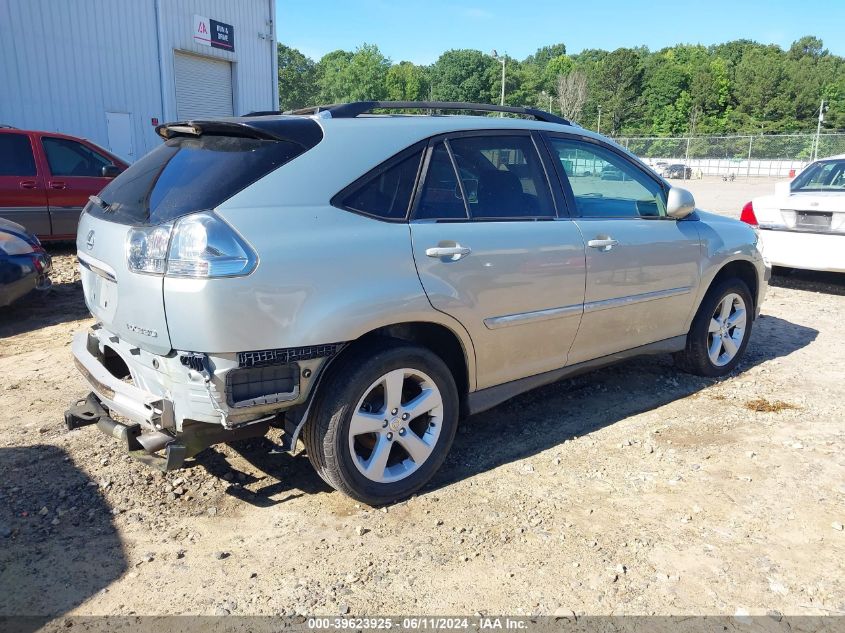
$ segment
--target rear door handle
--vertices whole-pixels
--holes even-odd
[[[36,189],[37,187],[37,182],[34,180],[26,180],[19,183],[19,187],[22,189]]]
[[[437,258],[448,258],[454,261],[458,260],[472,252],[470,248],[457,244],[453,246],[444,247],[440,246],[427,248],[425,253],[428,257]]]
[[[48,184],[51,189],[55,189],[59,190],[66,189],[66,183],[62,181],[52,181]]]
[[[618,245],[618,241],[614,239],[610,238],[605,238],[603,239],[596,239],[590,240],[586,243],[589,247],[599,249],[603,251],[608,251],[614,246]]]

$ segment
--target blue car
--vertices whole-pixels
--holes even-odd
[[[16,223],[0,218],[0,308],[7,306],[34,290],[47,290],[51,285],[49,274],[52,265],[50,256],[45,252],[37,237]]]

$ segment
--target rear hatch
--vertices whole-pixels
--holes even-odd
[[[165,142],[127,169],[86,205],[78,227],[77,243],[85,300],[92,314],[109,330],[139,347],[154,353],[165,354],[171,350],[163,292],[164,271],[142,273],[131,271],[128,264],[128,237],[137,227],[161,227],[165,248],[173,222],[181,217],[214,208],[249,185],[317,144],[323,133],[315,120],[304,117],[267,117],[204,122],[194,121],[161,126],[158,130]]]

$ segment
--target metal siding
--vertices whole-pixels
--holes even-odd
[[[200,118],[210,118],[229,117],[233,115],[232,71],[231,63],[223,60],[176,52],[174,70],[177,105],[177,118],[181,120]]]
[[[241,115],[254,110],[276,109],[278,98],[273,84],[277,81],[274,74],[275,42],[275,30],[272,24],[271,4],[266,0],[184,0],[172,1],[162,0],[163,22],[163,34],[165,47],[170,53],[165,61],[170,80],[165,82],[166,119],[176,119],[175,74],[175,51],[182,51],[232,62],[232,69],[234,96],[234,115]],[[234,26],[235,51],[231,52],[199,44],[193,40],[193,17],[195,13]]]
[[[268,0],[160,0],[162,32],[158,33],[155,0],[0,0],[0,82],[4,93],[0,100],[0,122],[23,128],[63,132],[86,138],[108,147],[106,112],[123,112],[132,114],[134,155],[128,158],[135,160],[161,143],[150,122],[154,116],[162,121],[175,118],[174,50],[185,50],[233,62],[234,114],[277,108],[274,73],[275,43],[271,5]],[[235,49],[232,53],[192,43],[193,14],[200,14],[235,26]],[[160,68],[158,35],[165,55]],[[270,34],[270,39],[262,39],[259,34]]]

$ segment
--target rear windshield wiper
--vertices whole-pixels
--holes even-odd
[[[103,211],[108,212],[111,207],[111,203],[106,202],[96,195],[89,196],[89,200],[94,204],[101,208]]]

